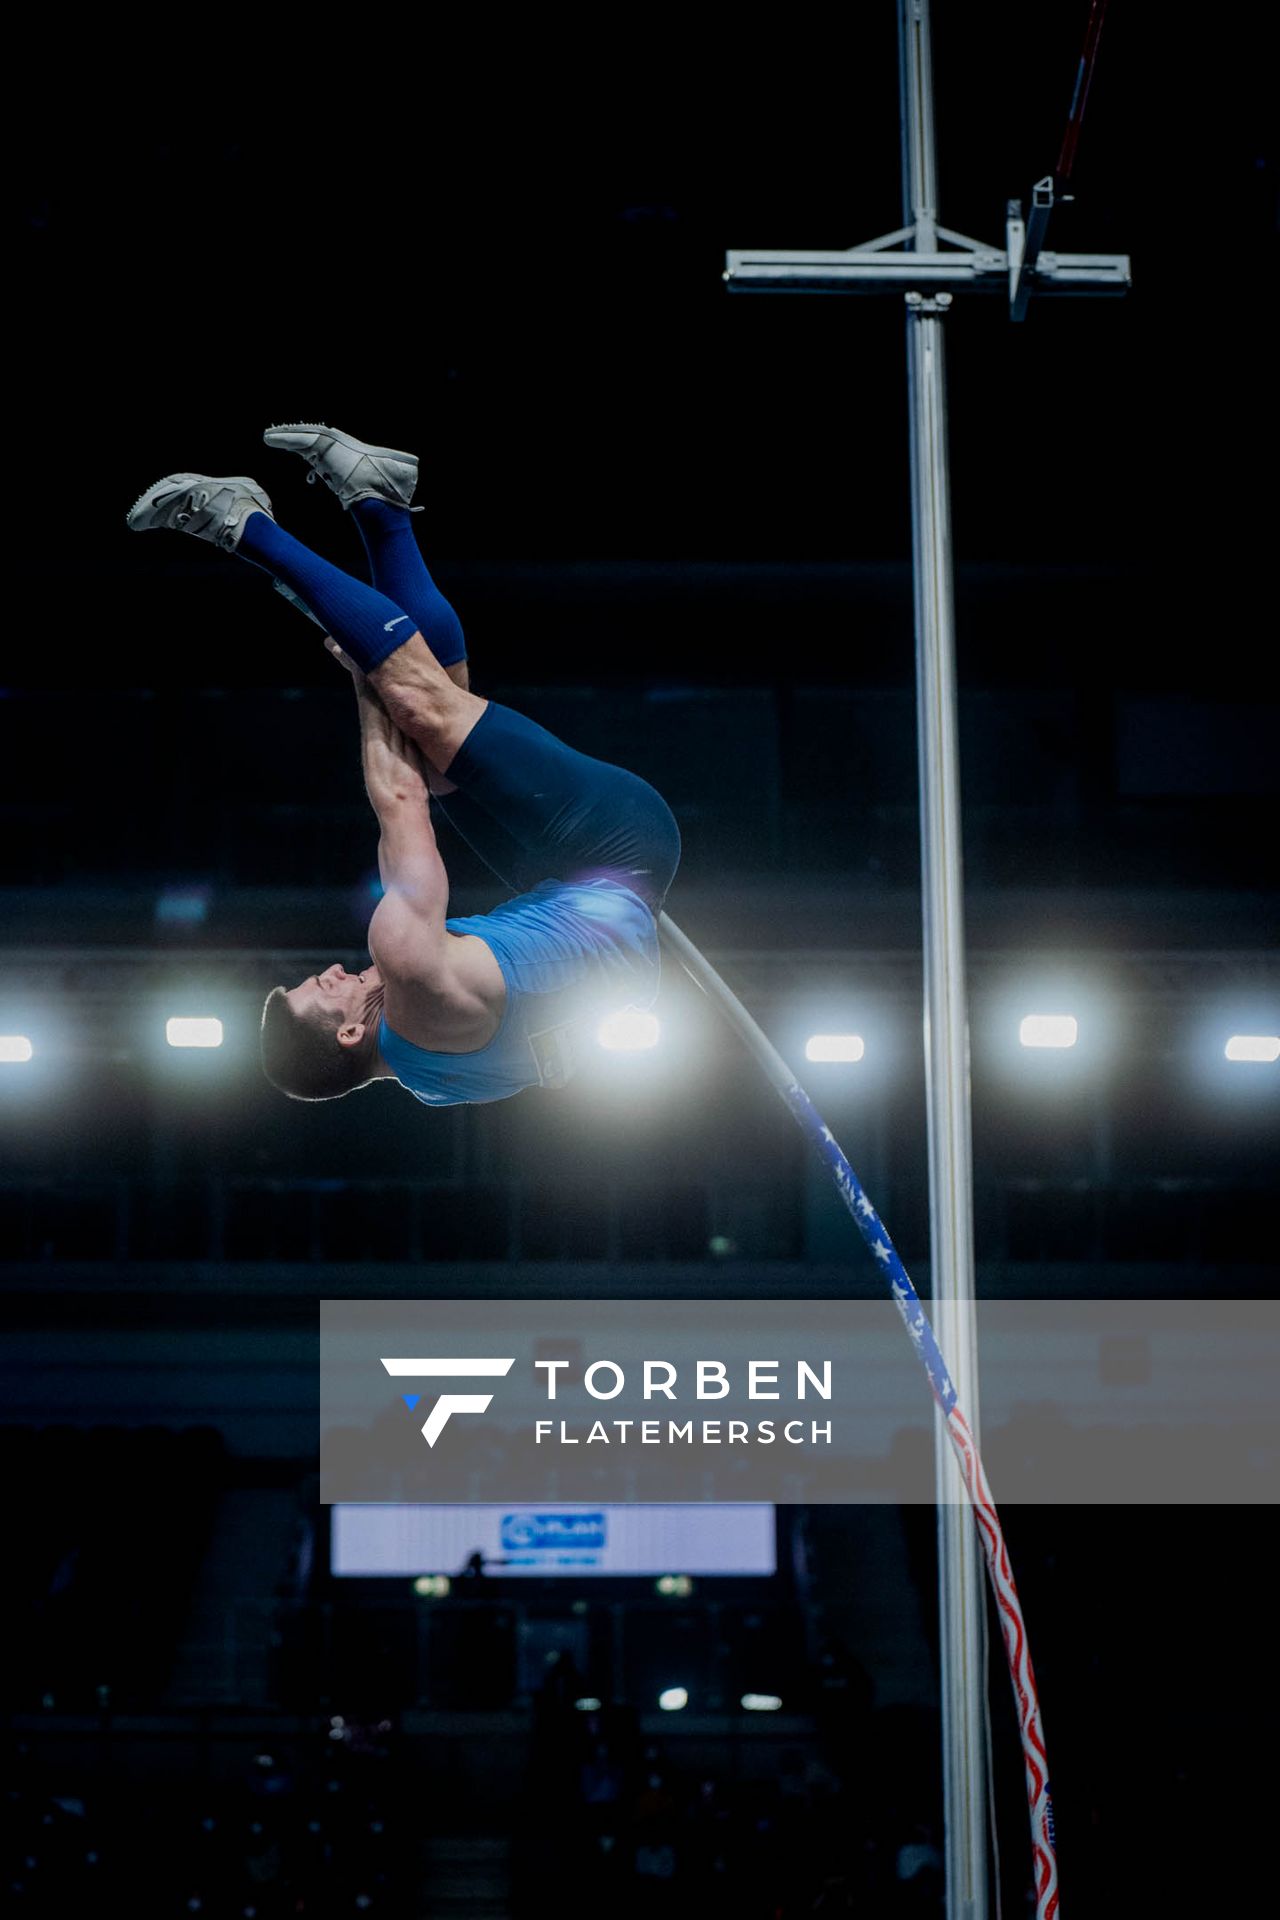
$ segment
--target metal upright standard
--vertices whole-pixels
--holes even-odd
[[[1011,317],[1021,321],[1033,296],[1123,294],[1131,280],[1126,256],[1050,253],[1043,247],[1056,177],[1036,183],[1029,229],[1018,203],[1009,203],[1004,249],[989,247],[938,223],[928,0],[898,0],[904,225],[845,252],[729,252],[724,278],[732,292],[905,292],[911,427],[914,589],[920,772],[926,1046],[933,1294],[938,1338],[976,1445],[978,1386],[975,1326],[969,1078],[943,321],[956,291],[1000,292],[1009,299]],[[957,1467],[940,1402],[937,1429],[947,1911],[952,1920],[987,1920],[988,1896],[983,1678],[985,1616],[975,1533],[953,1497]],[[1073,155],[1101,24],[1102,0],[1095,0],[1063,151]],[[1043,1884],[1037,1857],[1037,1891],[1042,1915],[1057,1908],[1056,1867],[1051,1891]],[[1045,1782],[1044,1811],[1050,1849],[1053,1835]]]
[[[950,499],[943,319],[951,295],[911,292],[906,296],[913,539],[918,750],[920,795],[931,1266],[934,1325],[977,1445],[980,1441],[972,1204],[969,1044],[965,971]],[[988,1911],[985,1594],[976,1533],[960,1500],[958,1472],[942,1415],[935,1415],[935,1454],[938,1479],[939,1629],[947,1911],[957,1920],[984,1920]],[[904,212],[921,250],[936,248],[937,199],[932,130],[932,77],[927,14],[912,9],[905,16],[901,58]]]

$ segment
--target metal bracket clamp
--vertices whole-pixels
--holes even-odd
[[[905,305],[914,313],[925,315],[944,315],[953,305],[953,295],[943,292],[927,296],[913,290],[905,295]]]

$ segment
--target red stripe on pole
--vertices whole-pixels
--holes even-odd
[[[1091,0],[1090,12],[1083,50],[1080,59],[1064,137],[1055,173],[1058,180],[1065,181],[1070,177],[1096,60],[1103,22],[1106,14],[1107,0]]]

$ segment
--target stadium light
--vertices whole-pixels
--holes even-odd
[[[170,1017],[166,1022],[166,1038],[170,1046],[176,1048],[217,1048],[223,1044],[223,1025],[219,1019],[208,1017]]]
[[[1038,1100],[1078,1096],[1091,1083],[1100,1090],[1138,1041],[1139,1023],[1126,1016],[1123,984],[1091,960],[1050,961],[1038,958],[1032,967],[1021,961],[981,997],[975,1017],[975,1057],[986,1060],[1026,1096]]]
[[[592,1696],[584,1696],[574,1701],[575,1709],[584,1712],[595,1712],[601,1709],[602,1703],[599,1698]]]
[[[1064,1014],[1032,1014],[1023,1017],[1019,1029],[1019,1039],[1022,1046],[1028,1048],[1068,1049],[1075,1046],[1078,1039],[1078,1024],[1075,1016]]]
[[[688,1703],[688,1693],[684,1687],[674,1687],[663,1690],[658,1697],[658,1704],[660,1709],[664,1711],[677,1711],[686,1707]]]
[[[1225,1046],[1226,1060],[1238,1062],[1273,1063],[1280,1059],[1280,1036],[1270,1035],[1251,1035],[1235,1034],[1228,1039]]]
[[[597,1041],[606,1051],[623,1052],[638,1052],[655,1048],[660,1036],[660,1027],[657,1017],[648,1011],[629,1006],[602,1019],[597,1029]]]
[[[745,1711],[771,1712],[780,1710],[783,1704],[780,1696],[760,1693],[746,1693],[741,1697],[740,1706]]]
[[[0,1035],[0,1063],[16,1064],[29,1062],[33,1056],[33,1048],[30,1039],[22,1035]]]
[[[664,1597],[686,1598],[693,1592],[693,1582],[690,1576],[683,1574],[667,1574],[659,1577],[655,1583],[657,1593]]]
[[[836,1034],[827,1033],[811,1035],[805,1045],[805,1057],[807,1061],[818,1063],[844,1063],[860,1061],[865,1055],[865,1043],[861,1036],[854,1034]]]
[[[450,1579],[445,1574],[417,1576],[412,1583],[414,1593],[420,1598],[447,1598],[451,1589]]]

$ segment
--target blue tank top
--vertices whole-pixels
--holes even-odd
[[[486,1047],[464,1054],[425,1050],[395,1033],[382,1017],[377,1035],[381,1056],[400,1082],[424,1104],[437,1106],[498,1100],[534,1085],[562,1087],[572,1075],[581,1032],[604,1015],[631,1005],[648,1007],[657,995],[660,961],[655,918],[640,897],[614,882],[600,880],[578,884],[549,880],[484,914],[446,920],[448,932],[479,935],[495,954],[507,987],[502,1023]]]

